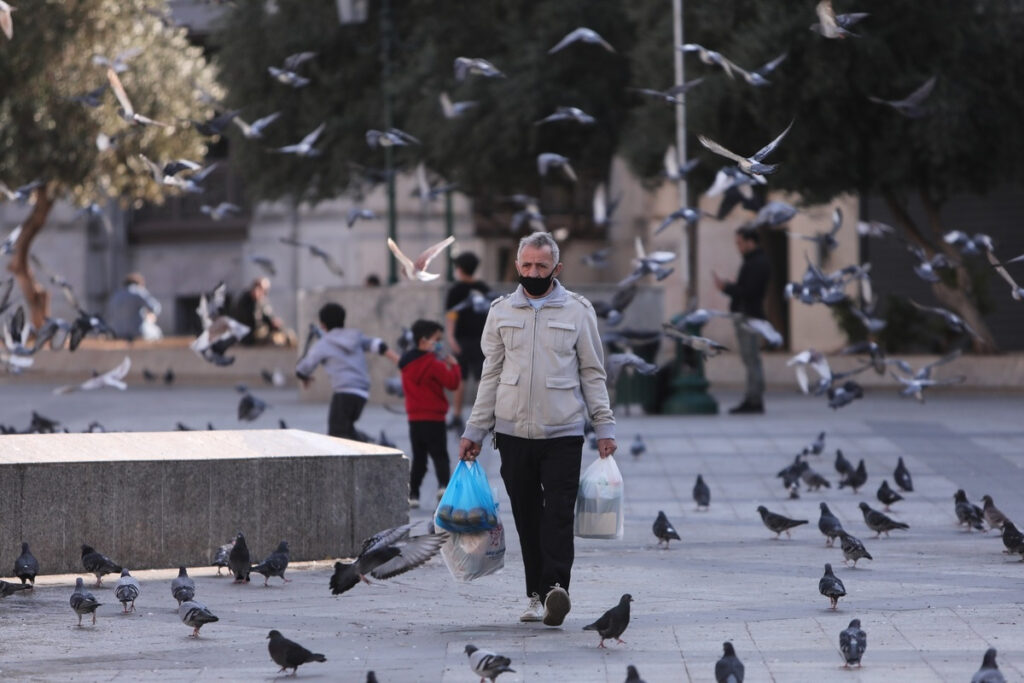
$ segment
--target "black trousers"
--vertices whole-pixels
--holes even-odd
[[[418,499],[420,487],[425,476],[428,466],[427,462],[428,456],[433,461],[439,487],[445,488],[449,481],[451,472],[447,444],[447,432],[445,422],[441,421],[409,421],[409,430],[412,454],[412,461],[410,479],[410,497]]]
[[[568,591],[574,555],[574,540],[573,529],[575,506],[579,483],[583,441],[583,436],[562,437],[550,439],[525,439],[497,433],[496,440],[501,460],[501,474],[509,496],[522,551],[527,596],[537,593],[543,599],[556,583]]]
[[[359,418],[366,403],[366,399],[356,394],[342,393],[334,393],[330,402],[328,418],[328,434],[331,436],[361,441],[365,441],[365,435],[359,433],[355,428],[355,423]]]

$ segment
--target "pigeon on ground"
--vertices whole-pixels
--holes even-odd
[[[832,547],[835,539],[843,533],[843,529],[840,521],[831,511],[825,502],[820,502],[820,517],[818,523],[818,527],[822,534],[826,536],[826,546]]]
[[[1024,562],[1024,534],[1016,527],[1012,521],[1006,520],[1002,528],[1002,540],[1007,554],[1021,554]]]
[[[801,474],[801,478],[810,491],[817,491],[823,486],[826,488],[831,488],[831,484],[825,477],[808,466],[804,467]]]
[[[809,520],[801,520],[791,519],[779,514],[770,511],[763,505],[756,508],[760,514],[764,525],[772,531],[776,533],[776,540],[782,532],[786,532],[788,538],[791,538],[790,529],[800,525],[807,524]]]
[[[983,522],[983,510],[976,505],[969,502],[963,489],[958,489],[954,496],[955,504],[955,511],[959,525],[966,525],[968,530],[973,529],[984,531],[985,529]]]
[[[212,613],[205,605],[197,601],[191,600],[182,603],[177,610],[182,623],[194,629],[190,637],[198,638],[201,627],[206,624],[219,621],[219,618]]]
[[[605,648],[604,639],[614,638],[618,643],[625,643],[620,637],[628,626],[630,618],[630,605],[632,598],[630,594],[623,594],[618,604],[604,613],[598,620],[593,623],[583,627],[583,630],[597,631],[601,639],[598,648]]]
[[[835,470],[844,478],[848,477],[854,470],[853,466],[845,457],[841,449],[836,449]]]
[[[883,533],[888,537],[891,530],[902,529],[909,529],[909,525],[904,523],[893,520],[883,513],[872,509],[866,502],[862,502],[858,505],[862,512],[865,523],[872,530],[876,531],[876,539]]]
[[[387,243],[389,248],[401,267],[402,274],[409,280],[425,282],[437,279],[440,275],[436,273],[430,273],[426,270],[434,258],[451,245],[455,240],[454,236],[450,236],[445,239],[429,247],[413,260],[408,258],[399,248],[397,244],[389,236]]]
[[[830,600],[831,609],[836,610],[838,605],[838,599],[846,595],[846,590],[841,580],[834,575],[831,564],[826,563],[824,569],[824,574],[819,581],[819,592]]]
[[[638,457],[646,452],[647,448],[641,434],[637,434],[630,446],[630,452],[634,457]]]
[[[803,459],[801,454],[796,454],[792,463],[778,472],[776,477],[783,479],[783,486],[788,489],[796,482],[798,482],[802,474],[810,466]]]
[[[991,528],[996,529],[1002,529],[1005,523],[1010,519],[995,506],[992,496],[987,494],[982,497],[983,503],[983,510],[984,518]]]
[[[297,643],[286,638],[278,630],[271,630],[268,634],[268,649],[271,659],[281,667],[278,673],[283,672],[290,668],[293,675],[297,674],[298,666],[310,662],[326,662],[326,657],[322,654],[314,653]]]
[[[21,546],[21,555],[15,560],[13,575],[22,581],[22,585],[29,584],[34,587],[35,578],[39,571],[39,566],[37,560],[30,551],[28,543],[23,542]]]
[[[564,37],[554,46],[548,50],[548,54],[553,54],[576,42],[582,42],[600,46],[609,52],[614,53],[615,49],[596,32],[591,29],[584,27],[579,27],[568,34]]]
[[[804,449],[803,454],[817,455],[821,455],[825,447],[826,431],[821,431],[814,441]]]
[[[792,121],[776,138],[748,158],[735,153],[727,149],[718,143],[702,135],[697,136],[702,145],[714,153],[736,162],[742,172],[752,176],[761,176],[771,174],[777,170],[777,164],[767,164],[763,162],[766,157],[773,152],[790,130],[793,125]]]
[[[841,489],[846,486],[850,486],[855,494],[857,490],[867,482],[867,474],[865,464],[862,458],[858,464],[856,469],[849,473],[845,478],[840,481],[838,487]]]
[[[493,682],[501,673],[510,672],[514,674],[515,670],[510,668],[510,658],[480,649],[471,644],[467,644],[464,650],[468,657],[470,666],[474,673],[482,677],[479,683],[484,683],[488,678]]]
[[[659,548],[664,543],[666,550],[669,546],[670,539],[682,540],[672,525],[663,511],[659,511],[658,515],[653,524],[652,530],[658,541]]]
[[[971,683],[1005,683],[1005,679],[999,669],[996,661],[997,651],[995,648],[989,648],[984,655],[982,664],[980,668],[971,679]]]
[[[215,553],[211,566],[214,566],[218,567],[217,577],[222,576],[221,572],[224,567],[228,567],[229,559],[229,555],[235,543],[234,538],[227,543],[218,547]]]
[[[235,578],[234,583],[249,583],[251,568],[251,562],[250,553],[245,540],[243,533],[239,532],[236,537],[234,544],[229,553],[228,558],[228,567]]]
[[[13,583],[1,580],[0,581],[0,599],[5,598],[14,593],[24,590],[31,590],[34,586],[23,584]]]
[[[287,541],[282,540],[275,551],[268,556],[265,560],[258,565],[254,565],[251,569],[251,571],[265,576],[265,587],[268,586],[269,577],[278,576],[286,583],[291,581],[285,577],[284,574],[289,562],[290,552]]]
[[[902,457],[898,457],[898,463],[894,472],[894,481],[904,492],[913,492],[913,486],[911,474],[905,465]]]
[[[866,559],[873,560],[873,557],[869,554],[861,541],[855,537],[840,529],[840,540],[844,558],[844,563],[848,563],[851,559],[854,563],[853,567],[856,568],[856,562],[860,559]]]
[[[702,508],[705,510],[709,509],[710,499],[710,490],[704,481],[701,474],[698,474],[693,489],[692,494],[698,510]]]
[[[830,387],[827,391],[828,405],[835,410],[850,404],[855,400],[863,398],[863,389],[856,381],[849,380],[840,386],[834,387]]]
[[[119,574],[123,568],[104,555],[95,551],[91,546],[84,544],[81,547],[81,557],[83,566],[87,572],[95,575],[97,579],[96,587],[102,586],[102,576],[106,574],[113,573]]]
[[[883,503],[885,512],[890,511],[891,504],[904,499],[899,493],[889,487],[887,480],[883,480],[876,494],[879,501]]]
[[[379,532],[365,541],[358,557],[351,563],[336,562],[334,566],[335,570],[330,580],[331,594],[338,595],[351,589],[361,580],[369,584],[366,575],[370,575],[377,579],[387,579],[420,566],[439,552],[441,546],[448,537],[446,533],[434,533],[412,537],[408,536],[414,525],[407,524]]]
[[[844,669],[854,665],[861,668],[861,660],[866,649],[867,645],[866,633],[861,628],[861,623],[859,619],[852,619],[845,630],[841,631],[839,635],[839,640],[840,648],[845,660]]]
[[[80,628],[82,616],[86,614],[92,614],[92,624],[95,625],[96,619],[95,611],[102,604],[97,602],[93,594],[84,589],[83,581],[80,577],[76,579],[76,587],[69,600],[71,608],[78,616],[78,625]]]
[[[135,601],[138,597],[140,593],[140,584],[135,578],[131,576],[128,569],[125,568],[121,570],[120,578],[114,588],[114,595],[123,606],[123,613],[135,612]]]
[[[627,665],[627,677],[624,683],[646,683],[640,677],[638,671],[634,665]]]
[[[171,594],[177,601],[179,606],[184,602],[192,600],[195,595],[195,584],[192,578],[188,576],[187,570],[185,566],[180,566],[178,576],[172,580],[171,589]]]
[[[745,667],[736,655],[734,647],[730,641],[723,643],[723,656],[716,662],[715,669],[715,678],[717,683],[743,683],[745,672]]]

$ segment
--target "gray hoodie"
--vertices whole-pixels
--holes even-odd
[[[296,367],[296,375],[303,379],[309,378],[320,363],[324,364],[334,393],[343,393],[354,394],[365,398],[369,398],[370,378],[365,353],[372,351],[383,355],[387,350],[387,345],[382,339],[367,336],[357,329],[351,328],[334,328],[324,334],[322,338],[316,341],[304,358],[299,361]]]

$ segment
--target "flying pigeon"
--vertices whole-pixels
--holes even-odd
[[[564,121],[569,121],[585,125],[591,125],[597,122],[595,118],[584,112],[580,108],[574,107],[558,106],[555,112],[542,119],[536,121],[534,125],[544,125],[542,124]]]
[[[303,157],[313,157],[321,155],[322,151],[313,147],[326,127],[326,123],[321,123],[318,127],[304,137],[297,143],[280,147],[275,150],[279,153],[292,154]]]
[[[274,122],[281,116],[281,112],[274,112],[266,116],[258,119],[250,124],[236,115],[233,120],[235,124],[241,131],[244,137],[248,139],[263,139],[263,133],[268,126]]]
[[[808,349],[797,354],[787,361],[787,367],[794,367],[797,381],[802,393],[808,394],[810,389],[809,379],[807,370],[808,366],[815,371],[819,378],[819,382],[831,382],[832,374],[828,361],[823,354],[812,349]]]
[[[588,28],[581,27],[572,31],[563,38],[554,46],[548,50],[548,54],[553,54],[576,42],[583,42],[600,46],[609,52],[615,53],[615,49],[596,32]]]
[[[310,662],[327,662],[326,657],[322,654],[312,652],[297,643],[286,638],[277,630],[271,630],[267,636],[269,640],[268,649],[271,659],[281,667],[278,673],[283,672],[290,668],[293,675],[297,674],[298,666]]]
[[[942,253],[938,252],[929,258],[921,247],[914,245],[908,245],[908,249],[916,258],[918,262],[913,268],[915,274],[921,279],[931,283],[939,282],[940,278],[935,269],[951,268],[954,267],[954,263]]]
[[[128,61],[143,53],[143,49],[138,47],[132,47],[118,53],[113,60],[102,54],[94,54],[91,61],[95,66],[103,66],[111,68],[118,73],[122,73],[128,70]]]
[[[780,201],[774,200],[769,202],[759,209],[755,218],[751,223],[751,227],[759,227],[763,226],[771,228],[777,227],[787,223],[799,212],[796,208],[790,204]]]
[[[857,493],[857,490],[867,482],[867,474],[865,464],[862,458],[855,469],[847,474],[839,483],[839,488],[841,489],[849,485],[852,489],[853,493]]]
[[[139,596],[141,588],[139,582],[132,576],[127,568],[123,568],[120,575],[120,578],[114,588],[114,595],[123,606],[123,613],[135,612],[135,601]]]
[[[898,459],[898,463],[894,472],[894,480],[901,489],[906,492],[914,492],[911,474],[905,465],[901,455]]]
[[[668,550],[670,539],[681,540],[679,535],[671,524],[663,511],[659,511],[656,519],[653,524],[652,530],[658,541],[659,548],[664,543],[665,548]]]
[[[22,552],[16,560],[14,566],[13,575],[22,581],[22,585],[29,584],[34,587],[35,580],[36,576],[39,572],[39,566],[37,560],[30,551],[28,543],[23,542],[21,547]]]
[[[628,626],[630,618],[630,605],[632,598],[630,594],[623,594],[618,604],[605,612],[600,618],[591,624],[584,626],[583,630],[597,631],[601,639],[598,648],[605,648],[604,639],[614,638],[618,643],[625,643],[620,637]]]
[[[778,145],[788,133],[793,125],[792,121],[776,138],[749,157],[743,157],[727,149],[718,143],[702,135],[697,136],[702,145],[714,153],[729,159],[737,163],[741,171],[749,175],[766,175],[777,171],[777,164],[769,164],[763,163],[764,159],[775,150]]]
[[[492,64],[487,60],[480,58],[457,57],[454,61],[454,73],[457,81],[464,81],[470,75],[477,75],[489,78],[505,78],[506,76]]]
[[[932,76],[905,98],[898,100],[887,100],[869,95],[868,99],[873,102],[889,106],[902,115],[908,118],[920,118],[928,114],[929,108],[923,104],[933,90],[936,83],[936,76]]]
[[[267,406],[265,402],[257,397],[246,391],[239,401],[237,412],[239,421],[254,421],[263,413]]]
[[[696,53],[701,61],[706,64],[719,67],[731,78],[735,78],[734,72],[743,71],[732,62],[719,53],[696,43],[687,43],[677,47],[678,50],[684,53]]]
[[[454,236],[449,236],[443,240],[425,249],[414,261],[409,259],[399,248],[397,244],[389,236],[387,243],[389,248],[401,266],[402,274],[410,280],[425,282],[437,279],[441,275],[434,273],[430,273],[426,271],[432,260],[455,241]]]
[[[206,205],[206,204],[200,206],[200,212],[208,216],[215,221],[220,221],[231,215],[238,215],[241,211],[241,207],[235,204],[228,202],[221,202],[215,206]]]
[[[388,130],[382,131],[371,129],[366,132],[365,137],[368,145],[372,148],[394,147],[399,146],[417,145],[421,144],[419,139],[397,128],[389,128]]]
[[[178,609],[178,614],[182,622],[186,625],[194,629],[190,637],[198,638],[201,627],[206,624],[219,621],[219,618],[212,613],[203,603],[192,600],[181,603]]]
[[[170,128],[168,124],[159,122],[140,114],[135,111],[122,85],[119,77],[113,68],[108,68],[106,73],[110,85],[120,105],[118,113],[121,118],[133,125],[138,125],[142,126],[153,125]]]
[[[911,299],[910,302],[919,310],[932,313],[942,317],[952,332],[967,334],[976,338],[981,338],[961,317],[949,310],[939,307],[934,307],[924,306]]]
[[[85,391],[97,389],[107,386],[115,388],[123,391],[127,388],[127,384],[123,380],[129,371],[131,366],[131,360],[127,355],[120,364],[114,368],[104,373],[95,376],[86,381],[76,385],[67,385],[59,387],[53,390],[54,395],[61,395],[80,390]]]
[[[278,82],[296,89],[307,86],[311,81],[310,79],[299,75],[291,70],[270,66],[268,66],[268,73]]]
[[[666,216],[655,230],[654,234],[657,235],[667,228],[673,223],[678,220],[683,220],[688,227],[697,225],[703,213],[699,210],[684,206],[674,211]]]
[[[969,532],[972,528],[983,532],[985,528],[982,520],[984,515],[983,510],[977,506],[969,502],[963,489],[958,489],[954,496],[955,504],[955,511],[959,525],[965,525]]]
[[[848,563],[851,559],[854,563],[853,567],[856,568],[856,562],[860,559],[866,559],[873,560],[873,557],[869,554],[861,541],[843,530],[840,530],[839,536],[842,550],[844,557],[844,563]]]
[[[390,578],[420,566],[439,552],[441,546],[448,537],[446,533],[421,535],[413,537],[409,535],[413,525],[407,524],[379,532],[364,542],[361,552],[355,561],[349,563],[335,562],[335,570],[330,580],[331,593],[337,595],[348,591],[362,580],[368,584],[367,574],[381,580]]]
[[[999,669],[996,661],[997,651],[995,648],[990,648],[984,653],[982,665],[979,670],[972,676],[971,683],[1006,683],[1005,679]]]
[[[854,665],[861,668],[861,660],[868,644],[866,634],[861,628],[861,623],[859,619],[852,619],[845,630],[841,631],[839,635],[839,645],[845,661],[844,668]]]
[[[862,502],[858,505],[862,512],[865,523],[870,529],[876,531],[876,538],[880,537],[881,533],[885,533],[888,538],[890,530],[903,529],[909,529],[909,525],[904,523],[893,520],[883,513],[872,509],[866,502]]]
[[[1000,263],[992,252],[988,251],[986,255],[989,261],[998,273],[1011,288],[1011,297],[1016,301],[1024,301],[1024,288],[1017,283],[1005,268],[1004,264]]]
[[[280,577],[285,583],[290,582],[290,579],[285,578],[284,574],[289,563],[290,553],[287,541],[282,540],[275,551],[259,564],[252,567],[251,571],[265,576],[265,587],[268,586],[269,577],[275,576]]]
[[[852,25],[867,17],[869,13],[857,13],[835,14],[831,0],[821,0],[816,7],[816,13],[820,22],[811,25],[810,29],[829,39],[843,39],[847,37],[859,37],[847,30]]]
[[[108,88],[108,84],[102,84],[96,88],[81,94],[70,97],[68,101],[76,102],[91,108],[97,108],[102,104],[103,96]]]
[[[493,682],[500,674],[508,672],[515,672],[510,666],[511,660],[507,657],[484,650],[482,650],[471,644],[467,644],[464,650],[468,657],[470,666],[473,672],[481,676],[480,683],[484,683],[488,678]]]
[[[235,541],[233,538],[229,542],[218,547],[213,560],[210,566],[218,566],[218,571],[217,576],[222,576],[221,570],[224,568],[229,566],[229,554],[234,545]]]
[[[710,490],[704,481],[701,474],[698,474],[693,488],[692,495],[698,510],[702,508],[708,511],[710,502]]]
[[[351,229],[359,219],[370,220],[374,220],[378,218],[377,214],[372,209],[354,207],[349,209],[346,218],[346,226]]]
[[[982,497],[983,503],[983,512],[984,518],[991,528],[1001,530],[1005,524],[1009,519],[1006,515],[995,506],[993,499],[991,495],[986,494]]]
[[[96,619],[96,610],[101,604],[95,598],[92,593],[85,590],[82,578],[80,576],[76,581],[75,589],[70,598],[69,602],[72,609],[78,616],[78,625],[80,628],[82,616],[86,614],[92,614],[92,624],[95,625]]]
[[[102,576],[109,573],[120,573],[122,568],[107,557],[97,552],[89,545],[83,544],[81,547],[81,557],[83,566],[87,572],[95,575],[97,579],[96,587],[102,586]]]
[[[791,519],[779,514],[770,511],[763,505],[756,508],[760,515],[765,526],[776,534],[776,539],[780,538],[782,532],[787,533],[787,537],[792,538],[789,529],[808,523],[808,520],[801,520]]]
[[[736,655],[734,647],[731,642],[723,642],[723,656],[716,662],[715,669],[715,675],[716,683],[743,683],[745,672],[745,667]]]
[[[642,436],[643,435],[637,434],[630,446],[630,452],[634,457],[638,457],[646,452],[647,448]]]
[[[726,346],[708,338],[700,336],[687,334],[681,331],[675,326],[670,323],[663,323],[663,330],[666,336],[670,337],[679,341],[682,345],[692,349],[706,358],[714,357],[724,351],[729,351]]]
[[[480,104],[476,101],[461,101],[453,102],[445,91],[439,94],[439,99],[445,119],[454,119],[459,117]]]
[[[888,486],[887,480],[883,480],[876,494],[879,501],[883,503],[885,511],[890,511],[890,506],[896,502],[905,499],[897,492]]]
[[[577,182],[577,176],[570,163],[568,157],[553,153],[542,153],[537,156],[537,163],[538,173],[542,176],[546,176],[551,168],[560,168],[567,178],[573,182]]]
[[[250,553],[245,540],[243,533],[239,532],[231,549],[228,556],[228,567],[235,578],[234,583],[249,583],[250,578],[251,566]]]
[[[280,237],[279,242],[299,248],[303,248],[308,249],[310,255],[319,259],[323,262],[330,272],[337,276],[342,277],[344,273],[340,266],[336,264],[330,254],[314,244],[287,237]]]
[[[834,575],[831,564],[826,563],[824,567],[824,574],[819,581],[819,592],[824,596],[829,598],[832,610],[836,610],[838,605],[838,599],[846,595],[846,591],[842,581]]]
[[[185,566],[180,566],[178,576],[173,579],[171,585],[171,591],[172,597],[177,600],[179,606],[184,602],[192,600],[195,595],[195,584],[192,578],[188,576],[187,570]]]
[[[822,534],[826,536],[826,546],[830,547],[833,545],[835,538],[839,537],[843,530],[840,520],[833,514],[825,502],[819,503],[820,511],[820,515],[818,523],[818,527]]]

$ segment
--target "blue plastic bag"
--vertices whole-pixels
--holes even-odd
[[[456,533],[470,533],[488,531],[498,526],[497,506],[482,467],[475,462],[459,461],[436,511],[435,518],[435,526]]]

